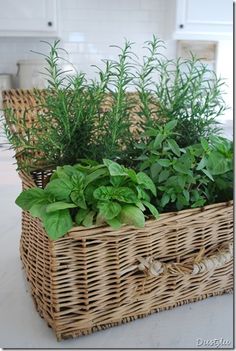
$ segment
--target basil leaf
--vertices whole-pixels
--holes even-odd
[[[53,212],[55,211],[64,209],[69,208],[74,208],[78,206],[72,203],[58,202],[56,202],[54,203],[49,204],[46,208],[46,212]]]
[[[120,216],[121,222],[130,225],[134,225],[132,226],[143,228],[145,225],[145,218],[143,212],[137,207],[129,205],[127,205],[123,207],[120,213]]]
[[[126,176],[126,172],[124,171],[124,167],[113,161],[106,159],[103,160],[104,165],[106,165],[108,169],[111,176]]]
[[[66,234],[71,228],[73,224],[68,208],[63,210],[55,211],[56,212],[45,213],[43,217],[43,225],[49,237],[53,240],[54,240],[58,239]]]
[[[47,192],[55,196],[55,197],[58,201],[62,200],[63,201],[69,201],[70,197],[70,194],[73,188],[73,183],[69,180],[62,178],[64,179],[58,179],[60,178],[53,180],[48,183],[45,189],[46,191]]]
[[[74,203],[75,204],[79,207],[84,208],[82,209],[87,209],[87,206],[83,190],[78,191],[76,190],[74,191],[72,191],[70,197],[71,199]]]
[[[47,196],[42,188],[32,188],[31,189],[25,190],[19,195],[15,201],[16,204],[24,210],[30,210],[30,209],[33,205],[46,203],[44,202],[47,201]]]
[[[94,211],[90,211],[85,217],[82,223],[85,227],[91,227],[93,224],[93,220],[95,213]]]
[[[99,202],[97,205],[97,206],[99,209],[99,213],[107,220],[113,219],[115,217],[119,214],[121,210],[121,206],[117,202],[113,202],[109,201],[110,202]]]
[[[89,210],[87,209],[79,209],[79,210],[76,215],[75,218],[75,220],[76,224],[80,225],[83,221],[89,212]]]

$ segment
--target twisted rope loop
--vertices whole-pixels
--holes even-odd
[[[208,257],[204,256],[205,252],[204,248],[201,249],[195,258],[188,259],[181,263],[165,263],[155,259],[150,256],[146,258],[139,257],[138,260],[139,263],[136,267],[141,271],[145,272],[146,275],[156,277],[163,273],[182,274],[189,274],[194,275],[212,270],[223,266],[227,263],[230,262],[233,257],[233,242],[229,242],[225,244],[222,244],[220,248],[217,249],[217,252],[210,255]]]

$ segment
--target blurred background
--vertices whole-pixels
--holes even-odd
[[[187,57],[190,50],[216,71],[218,75],[226,79],[227,85],[225,99],[229,107],[232,107],[233,93],[233,43],[232,39],[233,27],[233,2],[229,0],[86,0],[20,0],[0,0],[0,90],[10,88],[21,88],[44,87],[45,83],[44,77],[39,73],[44,65],[43,58],[30,50],[47,53],[49,48],[42,40],[52,42],[57,38],[61,40],[61,46],[68,51],[68,59],[77,69],[86,72],[88,78],[94,78],[94,68],[90,65],[99,65],[103,58],[111,59],[117,56],[117,50],[108,46],[112,44],[123,45],[125,38],[136,43],[133,49],[139,57],[143,55],[142,47],[144,42],[151,39],[153,34],[165,41],[166,45],[165,55],[169,58],[174,58],[178,56]],[[232,110],[229,109],[220,119],[225,125],[226,133],[232,134]]]

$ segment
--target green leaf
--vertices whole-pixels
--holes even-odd
[[[46,213],[43,217],[43,225],[50,239],[54,240],[58,239],[66,234],[71,228],[73,224],[70,214],[69,210],[68,209],[64,209],[64,210],[55,211],[55,212]]]
[[[155,139],[153,144],[153,148],[156,149],[159,147],[165,138],[165,136],[161,134],[158,134]]]
[[[84,209],[80,208],[75,217],[75,222],[79,225],[81,224],[89,212],[89,210],[88,209]]]
[[[87,206],[83,190],[79,191],[76,190],[72,192],[70,196],[71,199],[77,206],[82,208],[85,209],[87,208]]]
[[[152,179],[155,179],[158,175],[160,172],[162,168],[160,164],[159,163],[155,163],[151,165],[150,170]]]
[[[141,228],[145,226],[145,218],[143,212],[137,207],[129,205],[127,205],[123,207],[120,213],[120,216],[121,222],[130,225],[132,225],[136,227],[140,227]]]
[[[114,219],[106,220],[107,224],[108,224],[114,229],[120,229],[122,225],[122,224],[119,219],[120,218],[112,218]]]
[[[59,210],[70,208],[75,208],[78,206],[72,203],[60,202],[56,202],[54,203],[49,204],[46,208],[46,212],[53,212]]]
[[[169,167],[171,165],[171,161],[168,159],[160,159],[157,161],[160,166],[165,167]]]
[[[202,138],[200,140],[202,146],[204,150],[204,151],[208,151],[209,147],[209,145],[206,139]]]
[[[112,176],[110,179],[111,184],[115,187],[117,187],[121,185],[124,180],[124,177],[122,176]]]
[[[145,211],[145,207],[141,201],[139,201],[136,203],[135,204],[141,211]]]
[[[137,196],[134,191],[127,187],[120,187],[118,188],[110,186],[101,186],[95,190],[93,194],[95,198],[101,201],[116,200],[123,202],[130,203],[136,203],[138,199]]]
[[[152,194],[156,196],[156,187],[152,180],[151,179],[147,174],[143,172],[139,172],[137,175],[138,184],[144,185],[143,186],[144,188],[149,190],[153,193]]]
[[[25,210],[29,210],[32,206],[38,204],[42,204],[46,202],[47,196],[42,188],[31,188],[31,189],[25,190],[18,196],[15,202],[18,206]]]
[[[181,153],[180,150],[179,146],[178,145],[174,139],[169,139],[168,142],[168,144],[173,153],[179,157]]]
[[[143,201],[143,204],[149,209],[151,213],[156,219],[159,218],[159,213],[155,207],[150,203],[146,201]]]
[[[166,180],[170,176],[170,172],[167,170],[163,170],[160,174],[158,180],[160,183]]]
[[[90,211],[85,217],[82,223],[85,227],[91,227],[93,224],[93,220],[95,213],[94,211]]]
[[[167,205],[165,204],[168,204],[170,200],[170,196],[166,193],[164,193],[161,199],[161,205],[163,208]]]
[[[207,169],[202,169],[202,171],[207,177],[213,181],[214,181],[214,179],[211,174]]]
[[[117,217],[121,210],[121,207],[119,203],[115,202],[107,201],[109,202],[99,202],[97,205],[98,208],[101,215],[102,216],[107,220],[114,219],[112,218]]]
[[[201,161],[198,163],[196,170],[201,170],[207,165],[207,161],[206,157],[202,157]]]
[[[31,207],[29,211],[30,213],[33,217],[37,217],[41,219],[42,221],[43,219],[43,217],[46,212],[46,210],[47,204],[45,204],[39,203],[41,204],[36,204]]]
[[[166,131],[164,132],[169,132],[171,131],[177,126],[178,122],[177,120],[173,120],[169,122],[165,125],[164,130]]]
[[[86,176],[84,186],[86,187],[89,183],[93,182],[97,179],[105,176],[108,175],[108,172],[106,168],[100,168]]]
[[[47,192],[55,196],[55,198],[59,201],[69,201],[71,192],[73,188],[73,183],[69,180],[62,178],[64,179],[58,179],[60,178],[53,180],[48,183],[45,189]]]
[[[177,181],[179,185],[182,189],[185,187],[186,181],[186,176],[182,175],[178,175],[180,176],[177,176]]]
[[[107,166],[108,169],[111,176],[125,176],[127,175],[125,171],[124,172],[124,167],[113,161],[107,159],[103,159],[103,162],[105,166]]]
[[[183,194],[187,202],[188,202],[189,204],[190,196],[189,192],[185,189],[183,190]]]

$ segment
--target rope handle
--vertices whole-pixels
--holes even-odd
[[[192,257],[180,263],[176,262],[172,262],[166,263],[158,260],[151,256],[145,257],[147,258],[139,257],[137,258],[138,264],[132,266],[120,272],[120,276],[134,270],[138,270],[144,272],[146,276],[153,277],[157,277],[161,274],[167,273],[174,274],[187,274],[194,275],[202,273],[207,272],[214,269],[223,267],[227,263],[231,261],[233,257],[233,242],[227,242],[222,244],[215,252],[206,256],[205,253],[205,248],[202,248],[195,257]]]

